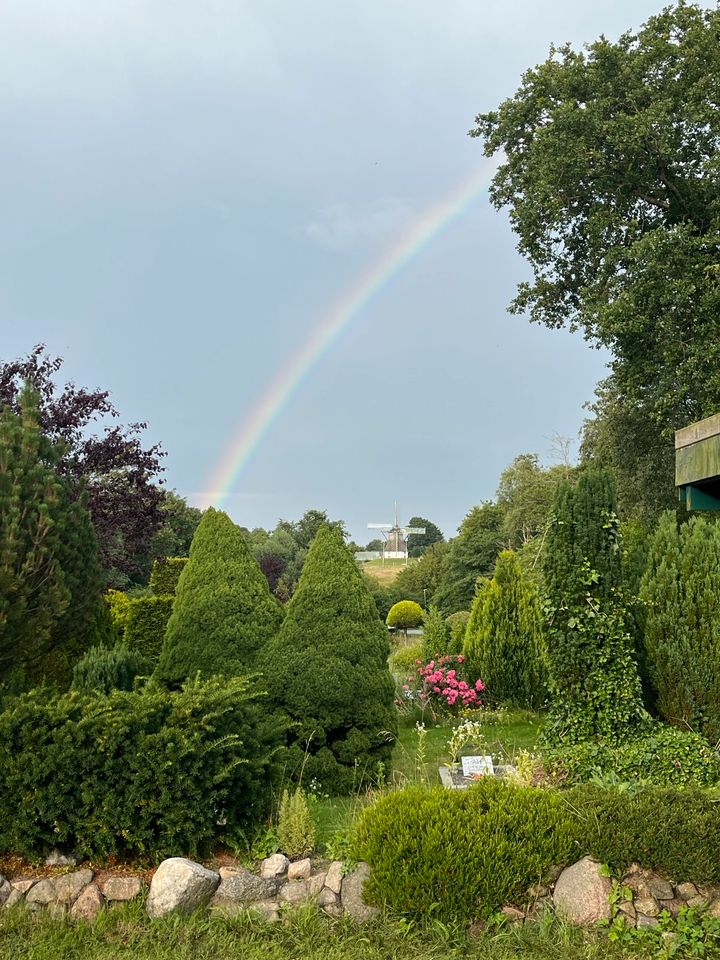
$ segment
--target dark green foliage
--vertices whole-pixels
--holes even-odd
[[[611,474],[604,470],[587,470],[582,473],[575,485],[563,480],[557,485],[553,517],[548,534],[544,560],[545,591],[557,611],[565,607],[568,611],[584,606],[588,588],[587,576],[588,568],[593,572],[592,593],[596,599],[604,601],[615,599],[615,593],[622,585],[620,551],[614,482]]]
[[[535,585],[525,577],[516,554],[509,550],[500,552],[493,577],[476,595],[473,614],[473,629],[466,631],[463,652],[471,675],[483,678],[490,701],[512,703],[518,706],[536,708],[545,701],[547,690],[546,654],[540,601]]]
[[[130,648],[144,657],[152,664],[157,664],[163,649],[167,628],[173,608],[174,596],[148,596],[130,599],[124,634],[125,641]]]
[[[250,691],[248,679],[191,681],[178,693],[151,686],[137,693],[117,692],[95,699],[73,693],[56,698],[38,690],[15,701],[11,709],[0,715],[0,851],[17,853],[30,858],[43,857],[55,847],[75,851],[79,858],[106,858],[113,856],[159,860],[167,856],[207,854],[221,835],[231,836],[240,829],[257,827],[266,813],[275,771],[272,753],[278,736],[266,719],[266,709]]]
[[[179,496],[176,491],[164,489],[160,503],[161,525],[153,537],[150,547],[150,557],[161,559],[169,557],[187,557],[193,537],[202,517],[202,510],[189,505],[184,497]],[[163,593],[172,591],[159,590]]]
[[[94,532],[82,499],[58,473],[62,450],[48,441],[40,431],[37,394],[27,387],[22,395],[20,413],[16,414],[6,407],[0,415],[0,683],[14,675],[29,680],[68,683],[72,662],[101,634],[101,578]]]
[[[449,548],[448,543],[440,541],[436,543],[424,551],[423,555],[414,562],[403,567],[389,588],[393,593],[395,600],[406,598],[414,600],[424,607],[428,606],[436,592],[440,583]]]
[[[491,574],[501,542],[502,508],[490,501],[473,508],[464,519],[459,529],[457,537],[450,541],[444,560],[440,582],[432,601],[447,615],[460,610],[469,609],[472,602],[478,577]]]
[[[586,471],[580,475],[576,487],[562,481],[556,490],[555,513],[544,556],[546,588],[549,596],[547,640],[552,710],[544,734],[546,744],[576,743],[597,737],[609,743],[621,741],[631,736],[647,722],[622,593],[621,553],[612,477],[606,471]]]
[[[361,813],[356,830],[353,852],[373,869],[366,888],[369,899],[387,905],[393,912],[421,919],[432,917],[444,922],[467,921],[477,916],[486,917],[508,902],[521,903],[531,885],[541,881],[552,865],[569,862],[573,856],[572,817],[559,792],[519,787],[489,777],[464,791],[410,787],[385,795]]]
[[[442,532],[435,524],[423,517],[415,516],[410,519],[408,527],[425,528],[425,534],[413,534],[409,535],[407,540],[409,557],[419,557],[430,547],[436,543],[444,541],[444,536]]]
[[[576,468],[559,464],[546,468],[541,465],[537,454],[526,453],[518,456],[501,474],[496,495],[503,513],[501,529],[503,541],[513,549],[519,549],[537,538],[543,538],[551,519],[556,486],[562,480],[569,480]]]
[[[679,784],[713,785],[720,782],[720,755],[701,735],[677,729],[661,723],[647,721],[635,738],[618,743],[589,740],[573,744],[564,743],[559,749],[543,751],[544,762],[568,783],[582,783],[595,777],[606,778],[623,782],[644,781],[658,785]]]
[[[641,583],[640,597],[643,602],[645,659],[650,680],[656,696],[655,706],[662,717],[678,726],[700,731],[712,742],[720,741],[720,526],[697,516],[678,527],[675,512],[667,512],[661,519],[650,548],[647,568]]]
[[[157,596],[175,595],[178,581],[188,561],[187,557],[168,557],[157,558],[153,563],[149,584],[151,592]]]
[[[388,668],[389,643],[386,628],[378,618],[376,608],[361,573],[339,530],[328,526],[322,527],[310,548],[301,577],[280,632],[265,648],[262,664],[271,697],[295,725],[291,731],[290,772],[299,775],[306,749],[310,750],[304,772],[306,782],[315,778],[327,793],[344,793],[376,773],[377,763],[388,763],[396,728],[393,681]]]
[[[281,605],[270,593],[267,582],[251,553],[242,532],[225,513],[209,508],[204,514],[192,543],[189,560],[179,580],[172,614],[168,623],[164,644],[155,676],[165,684],[176,685],[199,672],[206,676],[217,674],[232,676],[252,668],[261,649],[277,632],[283,617]]]
[[[645,868],[660,872],[674,879],[702,884],[720,882],[720,821],[717,797],[709,792],[694,788],[648,787],[632,791],[603,788],[588,784],[569,791],[565,797],[576,820],[578,842],[582,850],[621,872],[634,862]]]
[[[74,667],[73,674],[72,689],[84,695],[107,694],[114,690],[132,691],[135,678],[146,670],[146,662],[142,656],[123,643],[112,647],[99,646],[91,648]]]
[[[495,205],[508,208],[520,249],[534,269],[531,283],[521,282],[513,308],[548,326],[580,328],[588,339],[611,350],[613,376],[618,392],[647,419],[671,435],[673,428],[714,413],[720,405],[720,355],[717,241],[720,223],[716,175],[720,137],[720,43],[720,9],[679,2],[666,7],[636,31],[611,40],[603,36],[583,49],[554,48],[547,61],[524,73],[519,90],[494,111],[479,116],[475,134],[484,137],[486,155],[503,155],[490,191]],[[663,496],[670,494],[667,473],[658,484]]]

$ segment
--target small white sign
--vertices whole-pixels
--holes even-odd
[[[491,756],[466,756],[462,758],[462,769],[464,777],[470,777],[474,775],[494,775],[493,761]]]

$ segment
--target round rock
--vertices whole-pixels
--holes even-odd
[[[171,912],[189,914],[199,908],[207,906],[220,883],[219,874],[205,868],[199,864],[184,858],[168,858],[161,863],[153,877],[147,901],[147,912],[151,918],[161,917]]]
[[[556,912],[565,919],[577,924],[591,924],[603,919],[610,919],[611,913],[609,898],[612,888],[611,878],[601,875],[600,864],[587,856],[578,862],[562,871],[555,885],[553,896]]]

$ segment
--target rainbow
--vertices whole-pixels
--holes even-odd
[[[241,423],[231,442],[215,466],[200,496],[201,506],[221,506],[230,494],[237,479],[269,430],[295,392],[360,312],[387,287],[394,277],[454,221],[464,214],[486,189],[493,170],[493,164],[488,163],[465,179],[442,199],[416,217],[400,239],[386,249],[378,259],[368,267],[330,308],[312,330],[297,352],[289,358],[266,388],[256,405]]]

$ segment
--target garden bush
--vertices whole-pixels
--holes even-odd
[[[395,648],[389,659],[389,667],[392,672],[399,675],[404,678],[409,674],[416,672],[417,661],[423,660],[423,644],[421,640],[404,644]]]
[[[407,639],[407,629],[419,627],[422,623],[424,614],[421,606],[413,600],[401,600],[394,604],[389,611],[386,618],[386,623],[388,627],[403,630]]]
[[[266,578],[252,555],[242,532],[225,513],[209,507],[203,515],[192,542],[189,559],[178,582],[175,599],[156,673],[157,680],[174,687],[198,672],[206,676],[217,674],[225,676],[241,675],[254,667],[259,651],[277,633],[283,618],[283,610],[279,602],[270,592]]]
[[[450,630],[445,618],[439,608],[431,604],[423,616],[422,651],[419,658],[428,660],[442,655],[448,652],[450,637]]]
[[[337,529],[326,525],[319,530],[308,552],[297,589],[289,605],[280,633],[265,647],[261,664],[272,700],[291,723],[289,750],[290,773],[297,777],[304,766],[306,781],[317,780],[324,792],[332,794],[350,791],[365,779],[374,779],[380,766],[389,764],[397,723],[394,701],[394,682],[388,667],[389,645],[387,631],[377,615],[375,604],[354,558]]]
[[[622,782],[643,781],[660,785],[712,785],[720,782],[720,755],[702,736],[649,720],[640,736],[620,743],[585,741],[573,745],[565,744],[553,750],[544,750],[543,757],[545,764],[568,783],[580,783],[594,778],[613,778]]]
[[[399,914],[420,918],[433,917],[446,922],[489,916],[507,902],[521,903],[531,885],[541,881],[552,865],[570,862],[575,856],[572,815],[559,792],[512,785],[494,778],[488,778],[464,791],[449,791],[440,787],[429,790],[414,786],[385,795],[361,813],[353,842],[355,856],[370,863],[372,870],[366,889],[368,897]]]
[[[54,848],[73,852],[80,858],[132,857],[155,861],[180,854],[195,857],[209,852],[218,839],[236,839],[239,831],[256,828],[266,815],[276,771],[278,731],[245,677],[226,682],[193,680],[176,693],[150,686],[137,693],[115,692],[105,697],[84,697],[74,691],[57,698],[40,689],[15,700],[11,708],[0,715],[0,853],[15,853],[31,859],[44,857]]]
[[[149,583],[152,593],[157,596],[175,595],[176,589],[180,576],[188,561],[187,557],[167,557],[156,559],[153,563]]]
[[[696,883],[720,883],[720,797],[705,790],[695,788],[643,787],[636,790],[607,789],[587,783],[564,794],[577,822],[576,834],[579,845],[584,852],[620,871],[635,861],[645,868],[658,871],[677,881],[688,881]]]
[[[465,635],[470,616],[470,610],[460,610],[448,616],[445,621],[449,631],[449,638],[445,652],[451,655],[463,654],[463,648]]]
[[[123,643],[112,647],[99,646],[91,648],[75,666],[73,672],[72,689],[82,694],[108,694],[114,690],[132,691],[135,678],[147,668],[147,662],[136,650],[131,650]]]
[[[516,553],[506,549],[498,555],[493,578],[476,594],[473,606],[473,624],[466,629],[463,651],[471,671],[483,678],[490,697],[496,702],[507,702],[523,707],[537,707],[545,701],[547,690],[547,667],[541,608],[537,587],[525,576]]]
[[[128,646],[153,663],[157,663],[163,647],[166,630],[173,608],[174,598],[171,594],[164,596],[149,596],[130,599],[125,622],[124,639]]]

